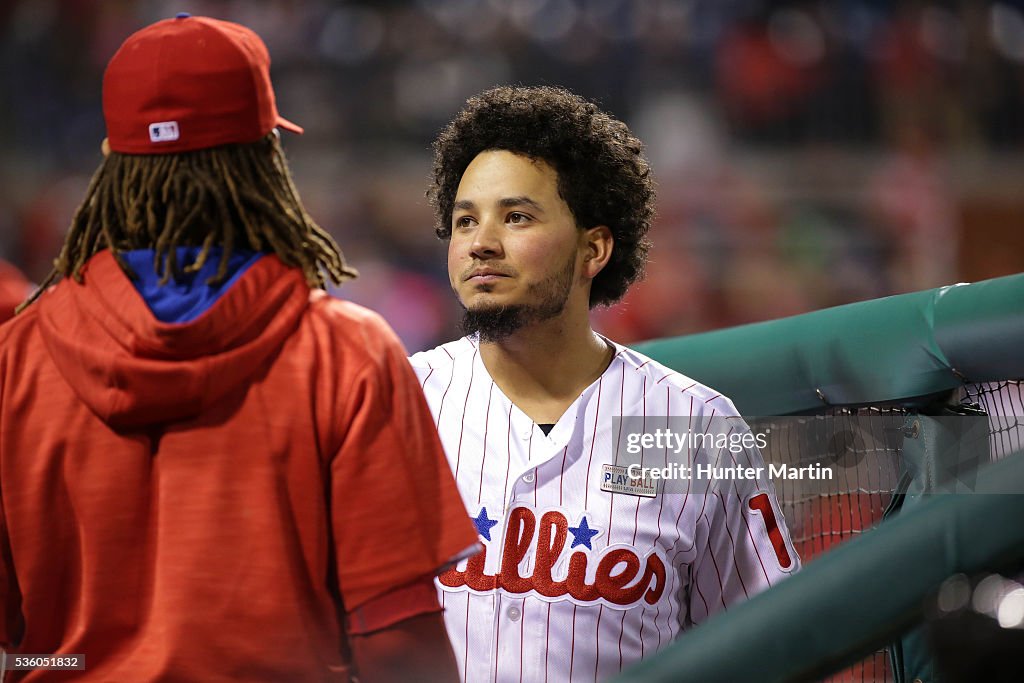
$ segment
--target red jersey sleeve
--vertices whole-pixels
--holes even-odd
[[[399,341],[383,322],[374,321],[372,360],[345,390],[347,404],[351,406],[341,447],[334,456],[330,469],[332,496],[331,522],[337,556],[338,583],[345,608],[349,612],[375,597],[423,577],[432,576],[450,564],[476,551],[478,537],[462,502],[422,392]]]

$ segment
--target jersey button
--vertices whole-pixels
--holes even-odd
[[[508,609],[507,614],[508,618],[513,621],[517,621],[522,617],[522,613],[519,607],[513,606]]]
[[[532,471],[525,474],[522,478],[523,481],[527,483],[532,483],[535,479],[535,475]]]

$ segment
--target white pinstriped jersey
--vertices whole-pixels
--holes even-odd
[[[442,575],[438,580],[447,628],[464,681],[598,681],[607,679],[631,663],[666,646],[683,629],[779,581],[800,566],[768,479],[719,482],[708,491],[707,479],[674,493],[661,492],[651,497],[610,492],[601,486],[604,469],[614,461],[613,417],[632,416],[654,423],[668,416],[708,420],[715,415],[736,416],[732,402],[711,390],[620,344],[608,369],[570,406],[547,436],[504,395],[488,374],[474,340],[464,338],[412,356],[411,362],[419,377],[469,514],[476,522],[485,551]],[[754,448],[741,454],[742,464],[762,465],[760,454]]]

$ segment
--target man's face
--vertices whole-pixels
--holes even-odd
[[[451,284],[466,311],[462,330],[467,333],[479,332],[483,341],[498,341],[526,325],[551,319],[561,314],[575,291],[581,247],[581,233],[568,206],[558,194],[556,172],[548,163],[502,150],[481,152],[467,167],[456,193],[452,219],[452,233],[448,253],[448,267]]]

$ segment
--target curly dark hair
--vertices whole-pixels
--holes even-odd
[[[435,210],[436,234],[445,241],[451,238],[451,219],[457,189],[466,168],[477,155],[486,150],[504,150],[546,162],[557,172],[559,193],[582,230],[603,224],[609,228],[615,241],[610,261],[593,281],[589,306],[612,304],[621,298],[632,283],[642,277],[650,244],[646,238],[654,212],[655,190],[650,168],[643,154],[643,145],[624,124],[600,110],[596,105],[563,88],[544,86],[501,86],[472,98],[435,140],[432,182],[426,194]]]

